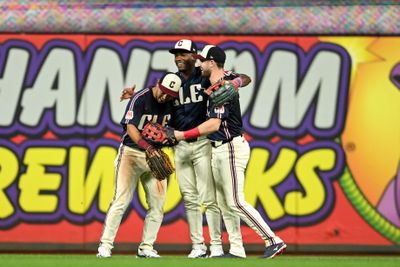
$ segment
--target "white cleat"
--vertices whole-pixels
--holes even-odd
[[[103,246],[99,246],[98,249],[98,254],[96,255],[98,259],[99,258],[110,258],[112,253],[111,254],[111,249]]]
[[[224,255],[224,250],[223,252],[222,246],[211,246],[210,249],[210,258],[215,257],[220,257]]]
[[[206,258],[207,256],[207,251],[205,247],[205,249],[203,248],[196,248],[192,249],[192,250],[188,256],[188,258]]]
[[[146,249],[138,249],[138,252],[137,257],[142,258],[159,258],[161,257],[156,250],[152,249],[154,250]]]

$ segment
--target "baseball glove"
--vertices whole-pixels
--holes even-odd
[[[212,86],[205,91],[210,94],[209,99],[212,105],[218,107],[222,106],[230,101],[234,98],[237,93],[234,86],[229,82],[227,81],[222,81],[222,82]]]
[[[163,180],[170,176],[175,170],[167,154],[160,149],[150,146],[146,151],[146,161],[154,177],[158,179],[159,180]]]
[[[177,144],[178,142],[175,136],[173,128],[167,126],[165,127],[157,123],[149,122],[144,127],[142,132],[142,136],[145,140],[158,147],[165,145],[169,146],[173,146]]]

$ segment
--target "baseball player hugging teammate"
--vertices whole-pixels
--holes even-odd
[[[205,208],[205,214],[209,228],[210,240],[210,257],[223,256],[220,210],[217,205],[214,183],[211,168],[211,143],[205,136],[180,142],[174,149],[174,158],[178,181],[181,193],[183,197],[192,245],[192,249],[187,258],[199,258],[207,256],[207,248],[204,243],[203,230],[203,218],[201,210],[202,204]],[[197,47],[191,40],[183,39],[177,42],[169,52],[174,55],[174,60],[178,70],[177,74],[182,78],[182,85],[179,92],[179,97],[174,101],[172,121],[172,125],[176,129],[184,131],[200,125],[207,119],[206,114],[208,96],[203,89],[209,87],[210,83],[208,77],[202,77],[200,67],[195,67],[196,59],[192,56],[197,53]],[[230,252],[241,256],[245,256],[240,229],[240,218],[232,212],[227,210],[222,214],[228,232],[231,245]],[[250,77],[241,73],[235,80],[231,81],[234,87],[226,88],[229,90],[218,90],[211,96],[215,102],[224,103],[236,95],[237,88],[250,84]],[[121,99],[131,98],[134,88],[123,90]]]
[[[285,250],[286,244],[277,236],[274,233],[263,219],[257,210],[244,200],[244,186],[245,170],[249,159],[250,151],[249,145],[242,135],[242,121],[240,108],[239,95],[236,95],[232,101],[219,107],[208,101],[207,114],[208,119],[198,126],[186,131],[174,131],[174,138],[178,140],[191,140],[202,136],[206,136],[210,139],[212,146],[212,172],[214,177],[218,204],[223,214],[227,212],[233,212],[239,216],[244,221],[265,241],[265,251],[262,258],[272,258],[281,253]],[[226,80],[231,80],[236,77],[223,69],[226,57],[225,53],[220,47],[212,45],[206,45],[199,55],[193,57],[200,59],[202,76],[209,78],[211,83],[223,88],[228,87],[233,87],[232,83],[226,83]],[[221,257],[245,257],[231,252]],[[156,128],[153,130],[157,131],[160,129]]]
[[[127,104],[125,113],[121,122],[123,133],[121,142],[115,162],[116,186],[114,196],[106,216],[97,256],[103,258],[111,257],[111,251],[123,215],[130,204],[140,178],[144,188],[149,208],[145,217],[142,239],[138,249],[138,257],[156,258],[161,256],[152,248],[163,219],[163,209],[165,201],[167,185],[165,178],[171,174],[172,170],[167,157],[161,150],[154,147],[142,139],[141,132],[145,124],[149,122],[156,122],[165,126],[170,120],[172,113],[172,99],[178,96],[178,91],[181,86],[181,80],[179,76],[173,73],[166,73],[154,87],[143,89],[136,93]],[[162,169],[167,171],[160,175],[152,167],[153,162]]]
[[[211,169],[211,145],[209,140],[205,136],[184,140],[174,147],[174,157],[177,177],[181,193],[183,197],[193,250],[189,253],[188,258],[198,258],[207,256],[207,248],[204,243],[201,206],[205,206],[205,213],[207,222],[209,227],[210,243],[210,257],[220,256],[224,254],[222,247],[221,222],[220,210],[217,205],[215,192],[214,181]],[[203,123],[206,119],[206,107],[208,95],[204,93],[204,88],[209,87],[210,83],[208,77],[202,77],[200,67],[195,67],[196,59],[192,57],[197,53],[197,47],[193,41],[185,39],[177,41],[173,48],[168,51],[174,55],[174,60],[178,70],[177,74],[180,76],[183,82],[182,87],[179,92],[179,97],[174,101],[172,125],[176,129],[183,131],[191,129]],[[232,213],[227,213],[225,219],[236,231],[240,226],[240,219]],[[240,244],[237,249],[240,253],[244,253],[244,249],[241,245],[241,236],[236,235],[232,243]],[[241,75],[238,79],[240,84],[246,85],[250,82],[250,78],[245,75]],[[226,96],[221,95],[219,98],[222,102],[231,97],[230,91],[224,91]]]

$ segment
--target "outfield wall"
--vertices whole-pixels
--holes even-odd
[[[113,162],[116,155],[121,130],[119,124],[126,103],[119,102],[120,89],[136,84],[139,89],[149,86],[165,71],[176,71],[172,56],[167,50],[180,38],[191,38],[201,48],[207,44],[219,44],[227,53],[226,68],[250,75],[252,83],[240,91],[244,128],[251,147],[251,156],[246,174],[245,193],[247,201],[255,206],[272,227],[289,245],[289,251],[323,251],[398,252],[400,240],[400,93],[400,38],[396,36],[318,35],[307,36],[303,34],[283,35],[253,34],[231,35],[227,34],[209,35],[193,33],[147,35],[130,33],[126,34],[45,33],[9,32],[0,34],[0,251],[29,250],[94,250],[101,234],[103,221],[114,191],[114,175]],[[169,179],[165,218],[157,240],[158,248],[165,251],[188,250],[190,243],[184,208],[175,176]],[[140,186],[119,230],[116,242],[116,250],[132,250],[140,242],[146,206],[143,188]],[[248,226],[242,225],[243,238],[249,250],[260,250],[262,242]],[[84,8],[74,5],[76,12]],[[14,7],[31,7],[27,4]]]

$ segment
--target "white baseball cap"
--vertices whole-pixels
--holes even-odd
[[[169,50],[170,53],[175,54],[179,52],[189,53],[193,53],[196,54],[197,52],[197,47],[195,43],[190,40],[186,39],[182,39],[175,43],[175,45],[174,48]]]
[[[171,72],[166,72],[160,80],[158,84],[158,85],[162,92],[163,92],[175,98],[179,97],[178,96],[178,93],[181,86],[182,82],[181,78],[176,74]]]

